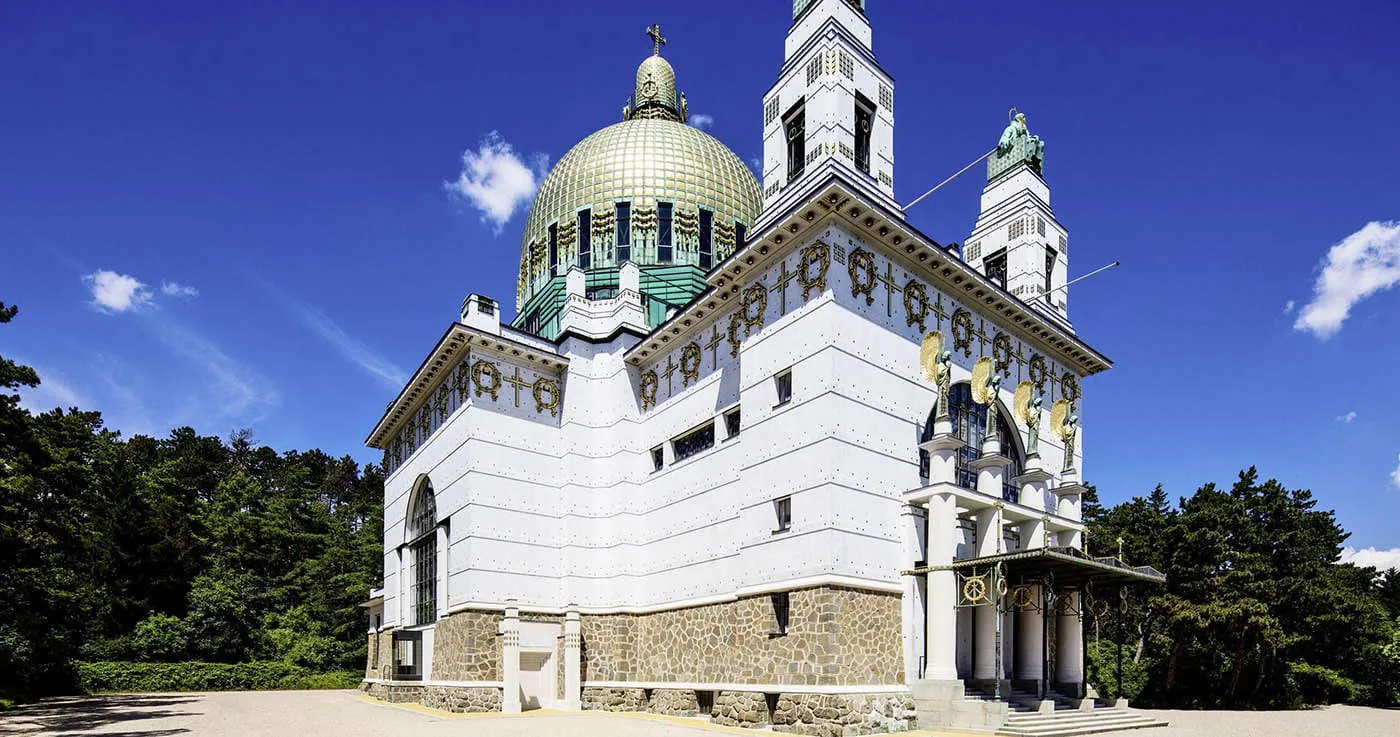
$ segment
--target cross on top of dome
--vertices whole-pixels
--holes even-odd
[[[667,41],[661,33],[659,24],[653,24],[646,29],[647,35],[651,37],[654,46],[653,55],[659,55],[661,46],[665,45]]]

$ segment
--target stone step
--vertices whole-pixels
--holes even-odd
[[[1083,713],[1087,716],[1057,715],[1043,715],[1029,719],[1020,719],[1019,715],[1009,718],[996,734],[1015,737],[1069,737],[1115,731],[1168,726],[1168,723],[1138,714],[1116,710],[1112,713],[1108,710]]]

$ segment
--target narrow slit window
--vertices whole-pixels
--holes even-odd
[[[557,272],[558,256],[558,228],[557,224],[550,224],[548,231],[548,257],[549,275],[553,277]]]
[[[1044,282],[1043,289],[1045,293],[1049,293],[1051,289],[1053,271],[1056,257],[1056,253],[1053,249],[1047,248],[1046,252],[1045,263]]]
[[[790,597],[789,592],[778,592],[770,595],[773,608],[773,628],[771,634],[775,636],[787,635],[789,620],[790,604]]]
[[[784,117],[784,128],[787,144],[787,165],[788,181],[790,182],[801,176],[805,163],[806,154],[805,149],[805,119],[804,102],[799,101]]]
[[[653,471],[657,471],[661,470],[664,464],[664,451],[663,446],[657,446],[650,450],[651,459],[653,467]]]
[[[591,269],[591,209],[583,209],[578,213],[577,220],[579,249],[578,250],[578,266],[584,270]]]
[[[855,108],[854,112],[855,124],[855,161],[857,168],[868,174],[870,170],[870,157],[871,137],[874,114],[874,104],[857,92],[855,99]]]
[[[706,271],[713,267],[713,247],[712,243],[713,223],[713,212],[706,209],[700,209],[699,214],[699,266]]]
[[[673,204],[668,202],[663,202],[658,205],[657,232],[657,243],[658,247],[657,258],[659,262],[672,262],[672,218]]]
[[[774,532],[785,532],[789,530],[791,526],[791,497],[787,496],[774,500],[775,524]]]
[[[616,248],[616,260],[619,264],[625,261],[629,261],[631,257],[630,244],[631,227],[630,222],[630,202],[621,202],[616,204],[616,234],[615,238]]]

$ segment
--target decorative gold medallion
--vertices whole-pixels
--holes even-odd
[[[764,317],[767,306],[768,290],[760,281],[744,289],[742,296],[742,303],[741,310],[746,328],[746,334],[753,328],[761,329],[764,325]]]
[[[855,297],[864,294],[866,299],[867,306],[873,304],[873,290],[878,278],[873,254],[858,247],[850,255],[848,266],[848,272],[851,283],[851,296]]]
[[[502,383],[500,372],[495,364],[483,359],[477,361],[472,367],[471,374],[477,398],[488,393],[493,401],[498,400],[498,393]]]
[[[683,347],[681,352],[680,367],[683,379],[683,385],[688,387],[691,382],[698,380],[702,354],[701,346],[696,342],[692,342]]]
[[[808,300],[810,292],[814,291],[819,294],[826,289],[826,276],[831,260],[830,248],[827,244],[819,242],[804,248],[802,252],[797,280],[802,289],[802,297],[804,302]]]
[[[741,340],[738,333],[741,328],[744,328],[747,335],[747,331],[741,309],[731,314],[730,321],[727,331],[727,340],[730,346],[730,353],[731,357],[737,357],[741,346]]]
[[[552,416],[558,416],[558,408],[560,404],[561,394],[558,384],[552,380],[541,376],[534,383],[532,390],[533,396],[536,403],[536,412],[542,412],[548,410]]]
[[[1061,386],[1062,396],[1073,406],[1080,397],[1080,390],[1078,381],[1073,373],[1065,372],[1061,379]]]
[[[923,284],[916,280],[912,279],[905,285],[903,299],[906,312],[907,325],[912,326],[916,325],[921,333],[925,328],[925,322],[931,310],[926,288]]]
[[[1018,609],[1031,609],[1034,605],[1034,589],[1030,586],[1023,585],[1015,587],[1012,591],[1011,601],[1012,605]]]
[[[993,340],[992,351],[996,370],[1004,376],[1009,377],[1012,358],[1012,345],[1011,338],[1004,333],[997,333]]]
[[[962,591],[964,600],[969,603],[976,603],[984,601],[988,599],[988,587],[985,575],[968,575],[964,580]]]
[[[961,350],[966,357],[970,357],[972,352],[970,347],[973,334],[972,314],[964,308],[960,308],[954,312],[952,319],[952,332],[954,344],[954,350]]]
[[[656,402],[656,397],[659,384],[659,379],[655,370],[650,370],[641,374],[640,381],[640,387],[641,407],[643,411],[647,410],[655,406]]]
[[[1038,392],[1043,394],[1048,373],[1045,358],[1039,354],[1035,354],[1030,360],[1028,366],[1028,372],[1029,378],[1035,385]]]

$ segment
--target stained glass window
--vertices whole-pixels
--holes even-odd
[[[657,229],[657,244],[658,248],[657,257],[658,262],[668,263],[672,261],[672,217],[673,205],[669,202],[662,202],[658,204]]]
[[[950,386],[948,407],[954,433],[964,444],[955,457],[955,483],[964,488],[976,490],[977,474],[969,465],[980,457],[987,417],[987,407],[972,401],[970,384],[963,382]],[[1023,461],[1019,446],[1003,410],[998,412],[997,429],[1002,454],[1011,460],[1003,477],[1002,496],[1004,500],[1014,502],[1019,500],[1019,490],[1012,479],[1023,473]],[[921,437],[921,442],[932,438],[936,408],[929,415]],[[920,451],[921,477],[927,478],[929,471],[929,459],[926,451]]]
[[[616,206],[616,234],[615,238],[616,248],[616,260],[618,264],[631,259],[630,246],[631,225],[630,220],[630,202],[618,202]]]
[[[591,268],[591,209],[583,209],[578,214],[578,229],[579,233],[578,260],[579,267],[586,270]]]

